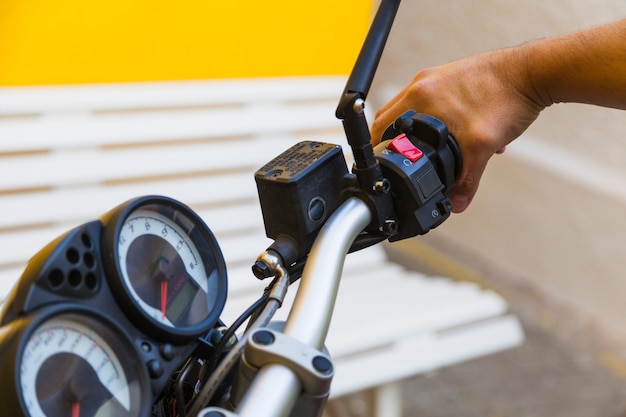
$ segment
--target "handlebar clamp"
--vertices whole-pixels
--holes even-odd
[[[292,370],[298,377],[302,384],[304,392],[310,396],[317,397],[328,395],[330,388],[331,381],[334,375],[334,367],[327,353],[321,352],[316,349],[280,332],[265,327],[257,330],[250,335],[244,351],[243,362],[247,368],[254,371],[268,364],[281,364]]]

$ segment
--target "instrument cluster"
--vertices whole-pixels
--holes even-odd
[[[67,417],[102,416],[141,417],[150,415],[152,404],[167,386],[171,377],[218,325],[227,296],[227,273],[222,253],[212,232],[197,214],[180,202],[163,196],[147,196],[131,200],[113,209],[100,218],[77,227],[51,242],[33,257],[2,307],[0,315],[0,371],[5,392],[0,397],[0,406],[7,415],[38,417]]]

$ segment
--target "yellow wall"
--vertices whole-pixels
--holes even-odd
[[[372,0],[238,0],[106,0],[0,0],[0,85],[56,84],[266,76],[325,74],[344,74],[349,72],[368,28],[372,6]]]

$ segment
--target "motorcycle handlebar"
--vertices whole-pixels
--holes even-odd
[[[352,243],[370,222],[372,215],[367,205],[359,198],[350,198],[337,209],[322,228],[311,250],[294,303],[290,311],[283,333],[299,342],[317,350],[323,348],[333,312],[345,258]],[[211,407],[203,410],[194,417],[288,417],[303,388],[302,382],[296,373],[286,365],[272,364],[261,368],[239,405],[237,413],[227,412],[219,408]]]

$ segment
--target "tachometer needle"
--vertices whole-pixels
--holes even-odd
[[[167,301],[168,283],[167,279],[163,279],[161,282],[161,308],[162,320],[166,319],[165,318],[167,305]]]
[[[80,417],[80,404],[79,402],[76,402],[72,403],[72,417]]]

